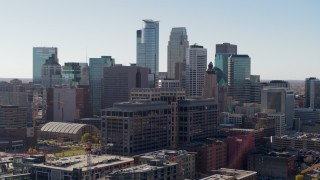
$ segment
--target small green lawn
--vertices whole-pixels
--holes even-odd
[[[83,149],[79,149],[73,148],[59,153],[55,153],[55,156],[60,158],[65,157],[80,155],[81,155],[85,154],[85,150]]]

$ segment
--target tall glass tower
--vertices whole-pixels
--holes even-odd
[[[42,67],[50,57],[55,57],[54,62],[55,60],[58,64],[58,52],[57,48],[53,47],[34,47],[33,50],[33,83],[36,84],[41,84],[41,77]]]
[[[115,59],[110,56],[101,56],[101,58],[90,58],[89,61],[89,77],[90,97],[93,115],[100,115],[100,111],[102,106],[102,87],[103,73],[104,67],[110,67],[115,65]]]
[[[228,57],[231,55],[236,55],[237,53],[237,45],[235,45],[228,43],[225,43],[221,44],[216,44],[215,64],[215,67],[219,68],[223,73],[223,78],[224,82],[228,83]]]
[[[234,99],[243,103],[247,103],[250,102],[250,85],[251,65],[251,58],[247,55],[231,55],[228,59],[228,79],[229,91],[229,95],[233,97]]]
[[[189,46],[188,38],[186,28],[184,27],[179,27],[175,28],[172,28],[170,36],[170,39],[168,43],[167,56],[167,77],[171,79],[181,80],[182,75],[182,71],[185,71],[185,69],[180,70],[179,66],[185,67],[186,59],[186,53]]]
[[[149,73],[148,78],[150,88],[151,87],[155,87],[157,82],[157,78],[159,73],[159,21],[147,20],[143,20],[144,22],[144,26],[141,30],[137,30],[137,66],[150,68],[149,69]]]

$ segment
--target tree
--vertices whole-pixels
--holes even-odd
[[[83,134],[81,138],[81,142],[83,143],[87,142],[90,137],[90,134],[86,132],[86,133]]]

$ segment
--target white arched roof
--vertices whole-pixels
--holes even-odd
[[[48,122],[50,123],[46,123],[41,129],[41,132],[55,132],[69,134],[77,134],[78,131],[82,128],[89,125],[85,124],[79,124],[73,123],[55,122]]]

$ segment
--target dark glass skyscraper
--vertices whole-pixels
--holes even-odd
[[[228,75],[229,95],[231,96],[236,100],[242,102],[250,102],[250,84],[251,64],[251,58],[247,55],[231,55],[228,59]]]
[[[110,56],[101,56],[101,58],[90,58],[89,61],[89,76],[90,96],[92,110],[93,115],[100,115],[100,111],[102,106],[102,87],[103,71],[104,67],[109,67],[114,65],[115,63],[115,59],[114,59]]]
[[[143,20],[145,24],[144,23],[144,28],[140,30],[137,30],[137,66],[150,68],[149,69],[149,73],[148,78],[150,88],[151,87],[155,87],[157,82],[157,78],[159,73],[159,21],[147,20]]]

